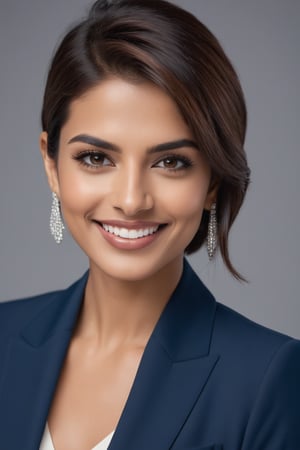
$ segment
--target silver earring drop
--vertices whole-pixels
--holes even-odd
[[[207,241],[207,249],[209,260],[212,260],[215,254],[215,253],[217,246],[217,226],[216,207],[216,203],[213,203],[211,206],[209,218],[208,230]]]
[[[63,239],[63,231],[65,228],[62,220],[60,208],[60,202],[58,198],[56,193],[52,192],[52,204],[50,218],[50,231],[55,240],[57,244],[61,243]]]

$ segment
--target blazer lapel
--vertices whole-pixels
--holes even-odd
[[[69,343],[81,302],[83,293],[87,278],[87,273],[82,279],[66,291],[56,294],[36,316],[26,326],[18,337],[12,339],[10,343],[4,378],[1,385],[0,396],[0,442],[6,444],[5,448],[13,450],[38,450],[55,387]]]
[[[125,448],[137,450],[163,450],[170,449],[202,391],[220,356],[208,354],[216,306],[215,300],[186,262],[182,278],[161,316],[147,345],[126,405],[108,450],[121,450]]]

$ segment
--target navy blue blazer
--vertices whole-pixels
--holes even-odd
[[[186,262],[182,278],[157,323],[144,352],[134,383],[109,448],[115,450],[300,450],[300,342],[294,339],[265,328],[249,320],[216,301]],[[87,278],[87,273],[67,290],[50,293],[27,299],[0,304],[0,450],[38,450],[53,395],[80,307]]]

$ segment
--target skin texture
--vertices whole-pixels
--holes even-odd
[[[59,381],[49,416],[49,427],[56,450],[89,450],[116,427],[127,398],[146,344],[161,313],[181,276],[184,251],[198,229],[204,208],[209,209],[216,195],[215,189],[209,190],[211,174],[209,167],[199,150],[192,145],[193,137],[173,100],[157,87],[147,82],[134,83],[111,77],[72,102],[69,117],[61,132],[57,163],[47,156],[47,132],[41,134],[40,144],[50,187],[60,198],[64,220],[75,240],[89,258],[90,272],[82,308]],[[150,242],[140,248],[126,240],[122,249],[105,238],[99,222],[108,222],[116,220],[132,224],[138,222],[137,228],[145,228],[148,222],[165,225]],[[103,140],[114,146],[112,150],[78,141],[77,135],[86,135]],[[181,140],[189,140],[181,148],[158,151],[158,145]],[[188,168],[182,158],[190,160]],[[97,152],[91,155],[82,152]]]

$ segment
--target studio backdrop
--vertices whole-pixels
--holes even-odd
[[[209,262],[204,250],[189,258],[194,268],[218,300],[263,324],[299,338],[300,334],[299,266],[300,252],[299,225],[300,221],[299,182],[300,159],[299,140],[300,95],[299,82],[300,2],[296,0],[176,0],[177,4],[189,10],[208,26],[219,39],[238,72],[245,94],[248,110],[248,125],[246,148],[252,173],[252,182],[243,207],[231,233],[230,246],[233,263],[249,281],[247,285],[235,281],[226,271],[219,257],[215,262]],[[65,287],[85,271],[89,263],[68,235],[61,246],[56,245],[49,233],[49,220],[51,197],[44,173],[38,146],[40,127],[40,112],[46,73],[53,50],[69,25],[87,12],[91,2],[86,0],[0,0],[0,90],[0,138],[1,148],[0,171],[0,301],[8,300]]]

